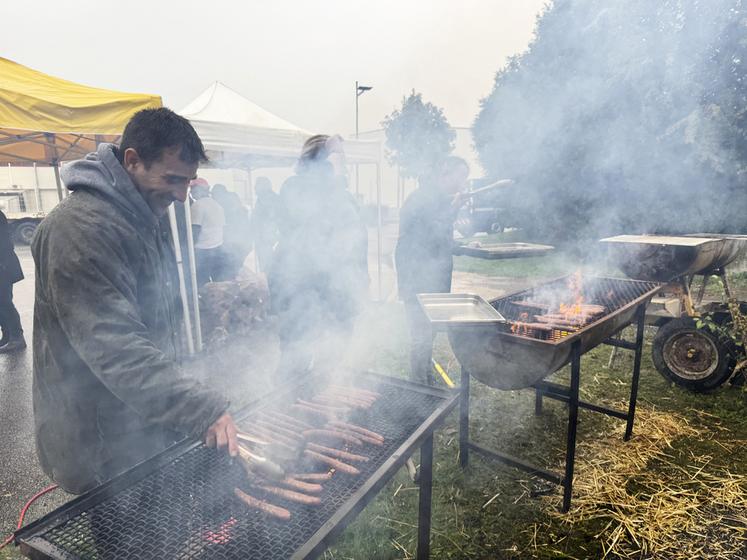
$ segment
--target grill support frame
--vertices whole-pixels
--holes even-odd
[[[303,545],[296,550],[290,558],[297,560],[318,558],[357,516],[379,493],[415,451],[420,450],[421,458],[419,489],[417,560],[427,560],[430,556],[430,543],[432,500],[433,446],[434,434],[457,404],[458,394],[454,391],[419,384],[369,371],[358,372],[362,379],[374,381],[411,391],[438,397],[442,399],[416,428],[345,502]],[[202,446],[202,442],[185,440],[67,503],[16,532],[13,538],[22,554],[33,560],[78,560],[79,556],[71,554],[43,538],[47,529],[73,518],[109,497],[123,490],[157,470],[168,467],[171,462],[193,449]],[[271,393],[276,397],[285,393],[294,394],[294,384],[290,384]],[[236,417],[240,419],[260,403],[253,403],[236,412]]]
[[[460,464],[463,469],[469,464],[469,451],[474,451],[490,459],[523,471],[563,487],[563,499],[561,511],[565,513],[570,509],[574,474],[578,415],[579,407],[626,421],[624,441],[628,441],[632,435],[638,391],[644,334],[646,304],[641,304],[635,312],[636,335],[635,342],[607,338],[602,344],[634,351],[634,360],[628,409],[624,412],[581,400],[579,396],[581,369],[581,340],[574,341],[571,348],[571,381],[570,386],[541,381],[534,385],[535,397],[535,416],[542,413],[543,397],[568,403],[568,420],[566,434],[565,470],[563,475],[532,464],[511,455],[484,447],[469,439],[469,417],[470,373],[462,367],[459,403],[459,436]],[[619,329],[618,333],[629,325],[625,324]]]

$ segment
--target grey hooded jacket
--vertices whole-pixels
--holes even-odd
[[[153,455],[184,436],[200,436],[229,406],[224,397],[181,372],[179,365],[182,331],[175,277],[175,261],[168,237],[161,232],[159,222],[116,158],[114,145],[102,144],[96,152],[63,168],[62,177],[72,194],[59,204],[40,225],[31,246],[37,270],[33,346],[33,398],[37,452],[43,470],[67,491],[80,494]]]

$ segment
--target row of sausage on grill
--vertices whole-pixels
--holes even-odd
[[[355,410],[368,410],[381,395],[377,392],[352,386],[330,385],[325,390],[305,400],[300,399],[283,411],[273,408],[263,409],[244,425],[239,433],[239,461],[247,475],[247,488],[234,488],[234,495],[248,506],[272,517],[284,520],[292,518],[290,510],[277,504],[278,501],[307,506],[320,505],[324,484],[338,473],[354,476],[360,475],[359,465],[370,460],[365,454],[368,446],[382,447],[386,439],[376,432],[350,422],[349,417]],[[299,467],[300,472],[290,472],[290,467]]]

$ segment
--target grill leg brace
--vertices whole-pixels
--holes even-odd
[[[580,340],[573,343],[571,350],[572,355],[571,370],[571,381],[568,408],[568,417],[565,474],[563,480],[564,493],[563,498],[562,512],[567,512],[570,507],[572,491],[575,461],[575,455],[579,402],[580,373],[581,353],[581,347]]]
[[[433,438],[433,432],[423,441],[420,453],[421,463],[420,467],[419,492],[419,506],[417,560],[428,560],[430,556],[430,539],[431,517],[432,493]]]

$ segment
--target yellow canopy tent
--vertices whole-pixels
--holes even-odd
[[[99,143],[116,140],[133,114],[142,109],[162,106],[161,97],[155,95],[125,93],[90,87],[47,75],[0,57],[0,164],[26,165],[43,164],[54,166],[57,178],[58,196],[62,194],[57,170],[60,162],[77,159],[94,150]]]

